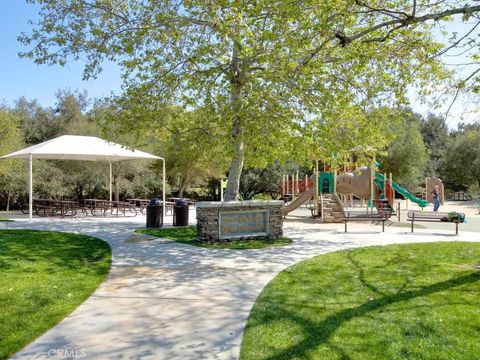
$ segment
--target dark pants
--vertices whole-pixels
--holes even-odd
[[[434,207],[433,211],[436,211],[434,212],[438,211],[438,210],[440,206],[440,202],[438,197],[434,199]]]

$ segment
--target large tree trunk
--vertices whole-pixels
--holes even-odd
[[[234,152],[232,161],[229,172],[227,186],[224,198],[226,202],[229,201],[238,199],[239,191],[240,179],[243,167],[244,160],[243,137],[243,130],[242,125],[240,119],[237,119],[234,123],[232,130],[234,139]]]
[[[178,195],[179,198],[183,198],[184,191],[185,191],[188,184],[188,174],[181,179],[181,180],[179,188]]]
[[[244,161],[243,126],[241,116],[241,107],[240,103],[242,95],[244,81],[239,58],[239,51],[238,46],[234,44],[232,58],[232,63],[231,67],[232,75],[231,98],[233,117],[232,126],[233,148],[233,156],[228,177],[228,182],[224,198],[226,202],[229,201],[238,199],[239,193],[240,177],[241,177]]]

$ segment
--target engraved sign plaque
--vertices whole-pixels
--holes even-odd
[[[219,212],[219,235],[220,239],[225,239],[246,237],[253,236],[269,236],[269,231],[268,210],[251,210],[253,211],[225,212]]]

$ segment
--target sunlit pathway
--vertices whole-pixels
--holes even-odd
[[[387,228],[385,233],[380,232],[380,227],[352,224],[347,235],[343,233],[343,225],[320,225],[308,220],[300,221],[286,220],[284,233],[295,240],[289,247],[260,250],[208,250],[132,233],[134,228],[144,226],[144,218],[118,219],[99,219],[87,218],[58,220],[37,219],[32,223],[21,221],[7,224],[9,228],[28,228],[78,232],[106,240],[112,246],[113,258],[112,269],[106,280],[90,298],[60,323],[13,357],[17,359],[52,359],[68,351],[88,359],[237,359],[244,329],[250,310],[263,287],[282,269],[300,260],[336,250],[361,246],[408,242],[447,241],[457,240],[480,241],[479,233],[460,232],[460,236],[453,236],[453,230],[419,230],[412,236],[407,228]]]

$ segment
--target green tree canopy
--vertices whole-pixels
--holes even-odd
[[[472,126],[458,132],[448,141],[444,157],[442,163],[442,173],[448,185],[456,190],[465,190],[476,181],[480,188],[480,127],[476,126]]]
[[[427,152],[420,129],[421,116],[409,110],[405,110],[400,113],[401,121],[391,124],[391,131],[394,137],[386,149],[387,155],[379,158],[381,171],[387,173],[391,173],[396,182],[398,182],[410,188],[415,186],[423,177],[427,160]]]
[[[336,121],[327,115],[329,110],[355,105],[364,110],[364,118],[358,123],[345,117],[345,129],[360,128],[368,122],[367,116],[373,108],[404,100],[406,85],[416,82],[420,87],[444,74],[439,62],[430,55],[442,49],[430,36],[431,24],[427,20],[441,20],[456,14],[471,14],[480,10],[480,6],[470,6],[467,2],[422,0],[374,1],[343,0],[319,3],[315,1],[292,2],[263,0],[253,2],[239,0],[207,2],[202,0],[162,1],[147,0],[113,1],[108,0],[61,2],[54,0],[30,0],[41,5],[40,20],[29,35],[23,34],[19,40],[31,48],[22,54],[40,63],[65,65],[69,60],[82,58],[87,61],[83,77],[88,78],[99,73],[103,60],[116,61],[122,66],[125,83],[125,108],[140,103],[148,109],[160,102],[185,107],[201,107],[218,116],[223,126],[230,133],[231,161],[226,199],[235,199],[238,194],[240,176],[245,160],[294,147],[289,140],[305,128],[310,119],[320,117],[328,122]],[[375,133],[373,139],[362,138],[367,143],[375,143]],[[327,133],[321,138],[329,139],[331,134]]]
[[[26,185],[26,178],[23,163],[23,161],[16,159],[5,159],[0,161],[0,188],[5,191],[0,192],[0,198],[5,196],[6,208],[8,211],[12,200],[16,200],[25,189]],[[20,119],[11,111],[4,108],[0,108],[0,157],[17,150],[23,146],[23,135],[20,126]]]
[[[428,114],[427,118],[421,122],[421,132],[426,146],[428,150],[429,157],[425,171],[426,176],[439,176],[443,158],[444,158],[449,135],[445,117],[434,115],[436,114]]]

